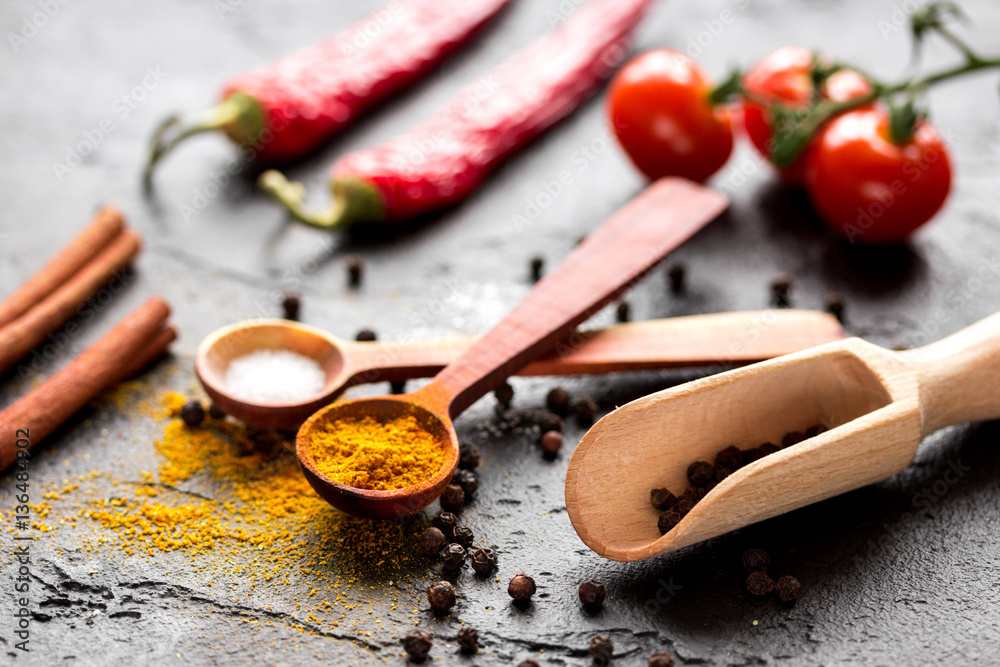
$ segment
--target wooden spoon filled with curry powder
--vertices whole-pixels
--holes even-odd
[[[428,479],[445,465],[446,453],[444,446],[422,427],[414,415],[401,415],[381,421],[371,416],[324,421],[312,434],[312,451],[317,469],[331,480],[350,487],[371,490],[392,490],[415,486]]]

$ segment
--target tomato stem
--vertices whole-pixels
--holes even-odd
[[[940,25],[935,27],[936,32],[964,55],[969,63],[979,62],[983,59],[977,54],[962,40],[949,29]]]
[[[1000,67],[1000,59],[986,59],[976,56],[962,65],[941,71],[937,73],[885,88],[882,92],[888,94],[909,90],[923,89],[945,80],[969,73],[987,69]]]

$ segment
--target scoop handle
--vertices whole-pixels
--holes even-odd
[[[523,301],[487,334],[436,376],[435,380],[423,389],[432,401],[436,395],[448,403],[449,415],[454,418],[470,405],[510,376],[572,334],[576,327],[617,296],[659,262],[662,258],[719,215],[729,204],[724,195],[681,178],[666,178],[655,182],[620,210],[576,248],[557,268],[541,279]]]
[[[996,313],[944,339],[907,353],[908,357],[915,362],[919,381],[924,436],[947,426],[962,423],[1000,418],[1000,313]]]

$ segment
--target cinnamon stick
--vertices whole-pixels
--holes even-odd
[[[124,219],[121,211],[106,205],[94,217],[88,226],[68,244],[42,268],[0,304],[0,328],[14,321],[66,282],[120,234],[124,227]]]
[[[141,246],[141,237],[134,231],[124,230],[110,244],[60,287],[18,319],[0,329],[0,374],[5,372],[32,349],[45,340],[46,336],[60,327],[73,317],[84,303],[106,285],[113,276],[127,265],[139,251]]]
[[[35,389],[5,409],[0,414],[0,470],[5,469],[17,459],[17,440],[24,437],[33,448],[106,387],[118,381],[160,332],[170,311],[168,304],[159,297],[153,297],[128,316],[107,334]]]
[[[136,375],[162,356],[166,351],[168,347],[177,337],[177,329],[171,325],[164,325],[146,344],[139,354],[125,369],[118,380],[119,382],[127,380]]]

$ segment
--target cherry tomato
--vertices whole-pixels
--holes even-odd
[[[685,54],[664,48],[644,52],[629,62],[614,78],[608,96],[609,119],[619,141],[638,169],[651,179],[672,175],[681,176],[697,181],[704,181],[717,171],[727,160],[733,148],[733,137],[731,121],[725,109],[713,107],[709,100],[712,85],[693,59]]]
[[[806,157],[806,186],[814,206],[829,227],[853,242],[880,244],[902,241],[930,219],[941,207],[948,195],[951,181],[951,163],[946,145],[934,127],[926,121],[920,122],[912,139],[900,146],[890,142],[888,114],[878,107],[847,112],[835,118],[821,129]]]
[[[805,107],[815,98],[812,74],[815,54],[805,47],[787,46],[778,49],[766,56],[747,72],[743,81],[744,88],[755,96],[769,102],[782,104],[788,107]],[[819,97],[836,101],[845,101],[866,95],[872,90],[871,84],[863,76],[851,70],[839,70],[827,79]],[[757,150],[765,157],[769,157],[773,135],[768,111],[765,106],[754,102],[744,101],[744,116],[747,133]],[[804,155],[791,166],[779,170],[782,180],[790,184],[802,184],[804,180]]]
[[[841,69],[829,76],[824,83],[823,90],[823,97],[835,102],[843,102],[862,97],[872,92],[872,85],[869,81],[856,71],[847,69]]]

